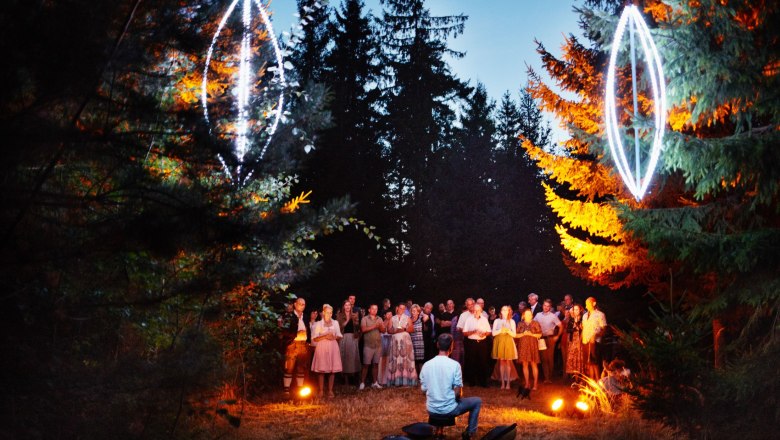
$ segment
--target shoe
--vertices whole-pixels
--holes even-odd
[[[360,383],[359,387],[358,388],[359,390],[363,390],[365,389],[365,385],[364,383]]]
[[[380,389],[384,388],[378,383],[376,382],[374,383],[373,383],[371,387],[375,389]]]

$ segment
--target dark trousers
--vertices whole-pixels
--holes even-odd
[[[479,341],[466,338],[464,340],[464,371],[464,379],[468,384],[486,387],[488,383],[489,369],[489,345],[487,339]]]

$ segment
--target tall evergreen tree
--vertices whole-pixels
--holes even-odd
[[[328,28],[327,38],[333,45],[324,57],[322,80],[327,87],[332,98],[329,106],[333,126],[319,132],[316,148],[306,160],[303,185],[316,189],[317,199],[323,201],[348,196],[356,208],[354,215],[377,229],[371,233],[386,236],[389,224],[384,204],[386,190],[385,177],[387,166],[382,150],[381,103],[379,55],[381,50],[371,14],[365,14],[363,0],[344,0]],[[327,257],[321,275],[310,280],[312,288],[339,300],[345,293],[345,289],[377,292],[386,281],[382,275],[386,267],[382,251],[362,234],[350,232],[317,242],[317,246]]]
[[[431,16],[423,0],[381,0],[385,8],[383,19],[383,43],[388,86],[386,90],[387,139],[392,167],[390,171],[390,204],[396,212],[394,234],[395,258],[414,266],[416,262],[424,263],[426,256],[424,249],[415,247],[415,241],[422,238],[423,213],[428,199],[436,196],[427,192],[433,154],[441,149],[450,147],[453,140],[451,128],[456,116],[452,107],[454,99],[465,96],[465,86],[450,71],[444,57],[448,55],[457,57],[463,54],[447,48],[447,38],[459,35],[463,30],[466,17],[462,15],[437,17]]]
[[[294,36],[296,43],[289,58],[294,67],[293,71],[301,85],[308,88],[310,83],[322,81],[322,76],[324,72],[324,58],[329,42],[328,28],[329,10],[326,1],[318,0],[297,0],[297,6],[301,29]]]

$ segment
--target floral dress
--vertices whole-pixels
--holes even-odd
[[[391,344],[385,379],[386,386],[416,386],[418,382],[418,378],[415,366],[415,355],[412,340],[410,334],[405,331],[392,334]],[[391,320],[391,325],[396,329],[405,329],[408,325],[410,317],[404,315],[400,316],[395,315]]]
[[[422,319],[419,317],[413,324],[414,331],[411,335],[414,351],[414,357],[416,361],[423,361],[425,356],[425,351]]]
[[[583,355],[583,347],[581,335],[582,329],[582,323],[581,319],[576,321],[571,317],[567,326],[568,348],[565,371],[567,374],[581,373],[585,373],[585,363]]]
[[[538,337],[529,335],[525,335],[518,338],[518,362],[526,362],[539,363],[540,361]],[[536,321],[532,321],[530,324],[526,324],[523,320],[517,325],[516,334],[520,335],[525,332],[529,331],[534,334],[541,336],[542,332],[540,324]]]

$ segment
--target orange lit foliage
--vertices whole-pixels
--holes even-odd
[[[591,282],[615,289],[639,284],[650,285],[659,283],[660,267],[649,258],[646,247],[624,231],[614,201],[633,206],[635,201],[625,190],[620,178],[599,162],[601,151],[592,148],[592,144],[601,134],[603,76],[595,52],[585,48],[572,36],[565,41],[562,59],[555,58],[540,43],[537,49],[542,58],[544,67],[553,79],[563,90],[575,93],[578,97],[573,100],[564,99],[534,74],[528,88],[535,99],[540,100],[542,109],[554,113],[572,134],[572,138],[561,145],[566,155],[553,154],[526,141],[522,145],[534,161],[557,185],[544,185],[547,202],[559,219],[556,230],[567,253],[564,257],[565,263],[574,274]],[[645,108],[650,105],[646,99],[640,99],[641,106]]]

